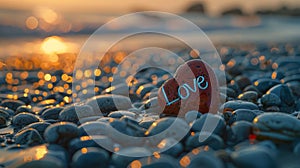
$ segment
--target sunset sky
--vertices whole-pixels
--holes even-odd
[[[31,26],[34,26],[35,19],[42,18],[45,20],[43,16],[47,14],[50,18],[62,21],[62,18],[66,24],[68,22],[73,24],[77,22],[81,24],[88,24],[92,22],[97,21],[103,17],[111,15],[116,16],[132,12],[146,10],[154,10],[174,13],[176,14],[184,12],[190,5],[199,2],[204,3],[208,14],[212,16],[216,16],[225,9],[228,9],[234,7],[240,7],[247,13],[252,13],[258,9],[275,9],[285,5],[291,7],[300,7],[300,0],[253,0],[249,1],[235,0],[226,0],[222,1],[218,0],[205,0],[201,1],[191,0],[151,0],[153,1],[145,0],[121,0],[123,1],[115,0],[87,0],[83,1],[69,0],[27,0],[23,1],[15,0],[0,0],[0,23],[3,25],[10,25],[24,27],[26,21],[30,21]],[[68,27],[68,25],[64,25],[62,26]],[[29,18],[34,16],[35,18]]]
[[[174,0],[151,0],[153,1],[145,0],[125,0],[121,1],[117,0],[111,0],[107,1],[101,0],[87,0],[83,1],[69,0],[27,0],[23,1],[15,0],[0,0],[0,8],[3,12],[3,10],[12,9],[22,11],[29,11],[33,10],[38,7],[48,7],[63,13],[125,13],[130,12],[136,9],[157,10],[176,13],[181,12],[189,6],[189,4],[197,2],[203,2],[207,5],[209,13],[214,13],[218,11],[223,8],[227,8],[234,5],[241,6],[246,10],[250,11],[256,8],[263,7],[275,8],[280,5],[285,4],[289,6],[295,6],[300,5],[300,0],[263,0],[265,1],[257,0],[246,1],[238,0],[223,0],[225,1],[213,0],[200,1],[190,0],[176,0],[174,3]]]

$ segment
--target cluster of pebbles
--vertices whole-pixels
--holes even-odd
[[[12,99],[2,98],[0,105],[0,167],[70,167],[74,168],[87,167],[130,167],[134,168],[143,167],[181,167],[230,168],[266,168],[299,167],[300,147],[300,50],[299,45],[287,44],[278,44],[276,45],[258,45],[249,48],[235,47],[219,47],[219,52],[225,68],[227,85],[219,87],[221,91],[227,91],[219,96],[226,101],[218,108],[215,114],[190,111],[178,118],[171,116],[159,116],[158,111],[157,90],[171,76],[157,69],[150,68],[141,72],[130,86],[130,98],[122,95],[112,94],[108,86],[101,86],[101,93],[82,102],[76,103],[69,102],[62,99],[67,93],[57,92],[47,96],[38,101],[24,98]],[[150,137],[163,132],[170,127],[176,121],[175,130],[165,134],[161,134],[160,139],[143,142],[138,141],[143,137]],[[211,132],[202,131],[206,120],[217,122],[216,128]],[[188,130],[182,138],[178,139],[186,129]],[[124,87],[121,83],[116,89]],[[199,141],[202,137],[206,137],[203,141]],[[180,53],[189,53],[187,50]]]

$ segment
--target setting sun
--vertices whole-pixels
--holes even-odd
[[[53,37],[49,37],[44,40],[41,46],[41,48],[46,54],[63,53],[67,51],[67,47],[65,43],[61,40],[62,39],[56,36],[51,36]]]

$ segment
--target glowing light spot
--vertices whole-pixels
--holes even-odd
[[[196,148],[197,149],[193,149],[192,152],[195,156],[196,155],[200,152],[200,150]]]
[[[81,137],[80,138],[81,141],[91,140],[92,138],[89,136],[83,136]]]
[[[233,60],[230,60],[227,64],[228,67],[233,67],[236,63],[236,61],[232,59]]]
[[[191,54],[189,55],[193,58],[198,58],[200,56],[200,52],[196,49],[192,49],[189,54]]]
[[[144,88],[144,86],[140,86],[137,90],[136,92],[138,95],[141,94],[141,93]]]
[[[28,76],[28,72],[26,71],[24,72],[22,72],[20,76],[23,80],[27,78]]]
[[[83,72],[81,70],[77,70],[79,71],[76,71],[75,78],[77,79],[81,79],[83,76]]]
[[[132,163],[131,161],[130,168],[141,168],[142,166],[141,162],[137,160],[134,160]]]
[[[85,70],[84,72],[84,76],[87,78],[91,77],[92,73],[92,71],[90,70]]]
[[[57,79],[56,76],[52,76],[51,78],[51,82],[56,82]]]
[[[41,49],[47,54],[64,53],[67,51],[67,47],[65,43],[62,40],[62,39],[56,36],[52,36],[47,38],[42,42]],[[52,59],[51,57],[52,62],[54,62],[58,60],[58,56],[56,55],[51,55]]]
[[[44,77],[44,72],[40,72],[42,71],[38,72],[37,76],[40,80],[41,79]]]
[[[160,158],[160,154],[158,152],[154,152],[153,155],[156,159],[159,159]]]
[[[61,77],[61,78],[63,81],[67,81],[68,79],[68,75],[67,74],[63,74]]]
[[[27,28],[31,30],[33,30],[37,28],[39,24],[38,19],[33,16],[31,16],[27,18],[25,22]]]
[[[101,74],[101,70],[99,69],[95,69],[94,72],[95,77],[96,76],[100,76]]]
[[[273,69],[277,69],[278,68],[278,64],[277,63],[273,63],[272,66]]]
[[[190,158],[188,156],[184,156],[180,161],[180,165],[183,167],[187,167],[190,163]]]
[[[272,79],[276,79],[277,76],[277,72],[273,72],[271,76]]]
[[[161,149],[165,147],[167,142],[166,141],[165,139],[160,142],[157,146],[157,147]]]
[[[39,16],[40,17],[46,22],[52,24],[52,23],[56,22],[56,21],[58,18],[58,14],[53,10],[49,8],[39,8],[37,12],[37,13]]]
[[[45,74],[44,78],[46,81],[50,81],[51,79],[51,75],[49,74]]]
[[[13,78],[13,74],[11,73],[7,73],[6,75],[6,79],[12,79]]]
[[[87,148],[82,148],[81,150],[82,154],[86,154],[88,152]]]
[[[53,88],[53,84],[49,83],[48,86],[49,89],[52,89]]]

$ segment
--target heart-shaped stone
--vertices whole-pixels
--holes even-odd
[[[166,81],[159,90],[158,95],[158,101],[162,111],[163,115],[170,116],[184,116],[185,113],[189,111],[194,110],[198,111],[202,113],[217,113],[219,102],[219,88],[217,80],[213,70],[208,64],[203,61],[199,59],[195,59],[185,63],[178,68],[175,74],[175,77]]]

